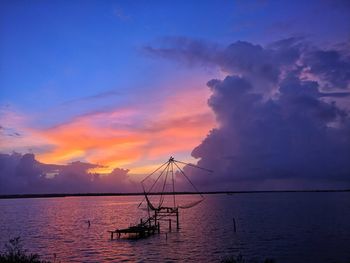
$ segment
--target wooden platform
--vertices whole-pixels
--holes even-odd
[[[117,229],[112,231],[108,231],[112,241],[114,238],[114,233],[119,240],[123,234],[128,238],[140,238],[147,237],[156,233],[160,233],[160,221],[167,221],[169,225],[169,230],[171,233],[172,227],[172,221],[171,217],[176,217],[176,228],[179,229],[179,212],[178,208],[166,207],[162,207],[154,211],[154,215],[144,220],[141,219],[139,224],[122,229]]]
[[[117,238],[121,238],[121,236],[122,234],[127,235],[128,238],[140,238],[147,237],[154,234],[156,232],[158,232],[158,227],[156,226],[142,226],[136,225],[138,226],[132,226],[128,228],[122,229],[117,229],[113,231],[108,231],[111,235],[111,240],[115,239],[114,238],[114,234],[116,234]]]
[[[113,231],[108,231],[111,235],[111,240],[115,239],[114,238],[114,234],[116,234],[117,238],[121,238],[122,235],[124,235],[128,238],[140,238],[147,237],[156,233],[156,232],[159,233],[160,231],[160,227],[159,222],[156,221],[154,216],[153,216],[144,221],[141,219],[139,224],[122,229],[117,229]]]

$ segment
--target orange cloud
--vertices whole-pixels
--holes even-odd
[[[215,125],[214,117],[207,105],[207,99],[210,94],[206,87],[194,87],[176,91],[151,105],[147,104],[127,107],[106,112],[100,112],[83,115],[63,124],[46,129],[32,129],[34,138],[41,138],[49,147],[37,155],[38,160],[45,163],[65,163],[79,160],[98,164],[105,167],[95,168],[95,172],[107,173],[118,167],[129,168],[131,173],[148,173],[150,168],[172,155],[189,155],[193,148],[200,144],[207,134]]]
[[[136,157],[130,149],[145,143],[145,137],[139,134],[125,128],[113,127],[113,120],[121,120],[130,114],[125,115],[119,111],[112,112],[95,115],[89,115],[78,118],[68,123],[42,131],[41,135],[51,142],[55,147],[53,151],[42,154],[38,156],[39,160],[46,162],[65,162],[73,160],[77,158],[87,161],[100,163],[103,165],[109,165],[108,157],[112,158],[116,157],[119,162],[127,162]]]

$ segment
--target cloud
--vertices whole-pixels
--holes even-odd
[[[261,90],[261,85],[265,88],[264,92],[268,92],[279,82],[283,72],[297,69],[299,73],[303,72],[303,76],[312,79],[317,78],[327,83],[327,86],[323,85],[320,89],[345,89],[349,87],[350,71],[350,58],[347,51],[341,50],[324,50],[311,45],[302,38],[298,37],[292,37],[274,42],[265,47],[244,41],[237,41],[224,48],[212,43],[180,37],[165,38],[159,47],[148,46],[144,48],[145,52],[151,55],[168,59],[173,59],[190,65],[211,66],[218,66],[223,72],[227,74],[243,76],[255,85],[253,88]]]
[[[196,183],[211,189],[225,188],[257,189],[312,186],[313,187],[341,186],[349,185],[350,133],[349,108],[349,52],[345,49],[323,49],[312,45],[301,38],[285,39],[263,46],[243,41],[236,42],[226,47],[211,43],[179,37],[166,39],[157,47],[150,46],[143,49],[150,55],[178,61],[189,66],[212,67],[219,68],[225,77],[208,81],[209,90],[205,93],[201,88],[185,83],[163,87],[168,92],[151,99],[147,96],[137,97],[142,104],[134,103],[132,107],[118,108],[84,114],[49,128],[29,129],[21,122],[21,118],[8,118],[8,123],[2,123],[2,127],[13,127],[22,135],[16,140],[4,139],[7,149],[16,142],[22,149],[29,131],[31,135],[31,141],[48,146],[37,155],[40,165],[34,165],[29,181],[24,180],[24,187],[33,180],[35,185],[43,184],[42,189],[52,190],[57,185],[66,191],[89,189],[107,189],[108,182],[126,181],[127,173],[113,167],[128,167],[132,172],[147,173],[150,167],[171,154],[177,156],[192,150],[192,156],[198,159],[198,165],[214,170],[215,175],[204,177],[186,167],[195,179]],[[44,167],[43,163],[68,163],[67,166]],[[46,178],[46,174],[53,175],[59,170],[58,179]],[[9,185],[17,184],[19,180],[11,181],[6,177]],[[103,177],[93,175],[101,173],[110,174]],[[92,167],[85,166],[91,163],[98,164]],[[10,163],[23,158],[11,159]],[[99,182],[93,187],[91,181]],[[208,103],[204,100],[209,97]]]
[[[317,50],[305,55],[305,64],[309,65],[308,72],[319,77],[334,87],[342,89],[345,89],[349,87],[350,73],[350,57],[343,57],[339,51],[335,50]]]
[[[186,63],[189,65],[213,65],[216,58],[216,51],[219,47],[217,45],[205,42],[184,37],[166,37],[161,40],[161,46],[157,47],[150,45],[143,48],[144,53],[156,57],[162,57],[167,59],[171,59],[182,62]]]
[[[19,194],[42,193],[80,193],[103,192],[123,192],[138,191],[137,185],[129,178],[128,174],[129,170],[125,169],[116,168],[108,174],[102,175],[91,171],[92,169],[100,167],[99,165],[77,161],[64,165],[44,164],[36,160],[34,154],[25,154],[13,153],[11,154],[0,154],[0,194]]]
[[[21,134],[12,128],[11,128],[0,126],[0,132],[1,136],[19,137],[21,136]]]
[[[157,112],[144,110],[127,109],[82,116],[71,121],[51,128],[38,131],[39,134],[53,145],[52,150],[41,153],[38,157],[41,160],[47,162],[58,162],[62,163],[72,160],[87,160],[94,163],[100,163],[109,167],[118,166],[128,167],[138,161],[144,159],[156,159],[164,155],[168,158],[168,155],[191,150],[214,125],[214,120],[208,109],[204,110],[201,107],[195,108],[198,102],[192,102],[183,108],[179,105],[184,102],[176,101],[176,97],[172,97],[172,102],[165,101],[163,107],[157,108]]]
[[[118,91],[114,90],[107,90],[109,91],[102,92],[89,96],[87,96],[63,102],[60,106],[65,106],[74,105],[78,103],[90,102],[95,100],[110,99],[117,96],[119,96],[122,94]]]
[[[212,93],[207,103],[215,114],[218,124],[192,152],[193,157],[197,158],[199,165],[214,170],[214,175],[206,177],[186,168],[195,177],[196,182],[204,187],[219,187],[227,189],[248,189],[322,187],[350,187],[350,120],[349,109],[340,107],[337,103],[337,99],[349,99],[348,89],[350,79],[349,72],[350,58],[340,50],[324,50],[311,45],[302,39],[292,38],[275,42],[265,47],[247,42],[238,41],[225,48],[218,48],[196,41],[192,44],[188,38],[180,42],[177,37],[171,47],[147,48],[148,52],[161,57],[190,62],[191,65],[210,65],[219,67],[227,75],[223,80],[216,79],[210,80],[207,84]]]
[[[5,126],[15,127],[21,134],[20,138],[5,137],[0,142],[2,152],[7,153],[14,151],[25,153],[30,149],[35,153],[38,160],[44,163],[55,163],[62,164],[80,161],[99,164],[104,167],[96,167],[94,171],[100,173],[110,173],[114,167],[128,167],[132,173],[143,174],[150,171],[150,167],[157,164],[172,155],[189,157],[189,153],[201,140],[215,124],[214,116],[206,104],[209,93],[204,86],[199,89],[189,80],[183,85],[179,85],[182,89],[171,86],[166,87],[164,94],[148,94],[136,98],[126,107],[116,106],[112,109],[91,112],[72,117],[68,121],[47,127],[33,127],[24,115],[15,122],[15,118],[9,116]],[[35,147],[30,146],[35,142]]]
[[[15,110],[9,106],[8,107],[0,108],[0,117],[1,123],[0,132],[0,148],[2,152],[10,152],[14,150],[26,152],[33,150],[39,152],[44,149],[47,150],[49,146],[47,142],[42,138],[36,134],[36,133],[32,128],[28,127],[29,118]]]

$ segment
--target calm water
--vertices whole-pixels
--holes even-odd
[[[268,193],[260,194],[210,195],[199,205],[191,209],[182,210],[180,216],[181,230],[166,234],[165,226],[162,233],[143,240],[118,240],[110,241],[107,230],[124,227],[137,220],[144,212],[136,208],[142,197],[83,197],[27,199],[0,200],[0,241],[1,247],[10,237],[21,236],[25,247],[30,251],[39,253],[44,259],[53,260],[53,253],[57,253],[57,261],[64,262],[171,262],[177,261],[188,262],[218,262],[223,256],[241,254],[248,259],[274,258],[277,262],[350,262],[350,193]],[[237,233],[233,231],[233,216],[237,223]],[[91,228],[86,225],[85,220],[91,220]],[[182,196],[181,199],[190,199],[190,196]]]

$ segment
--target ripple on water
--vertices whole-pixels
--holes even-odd
[[[180,231],[169,233],[163,228],[162,233],[143,240],[118,240],[110,241],[107,230],[126,227],[141,216],[142,212],[137,207],[140,197],[85,197],[38,199],[0,200],[0,241],[3,245],[10,237],[21,236],[25,247],[31,252],[40,254],[48,260],[53,260],[53,253],[57,254],[57,261],[70,262],[216,262],[226,255],[236,255],[241,254],[248,258],[259,257],[257,258],[272,257],[279,262],[287,263],[298,262],[350,262],[350,251],[348,247],[350,241],[350,193],[281,193],[276,194],[216,195],[207,196],[205,201],[192,209],[182,210],[180,216]],[[237,223],[237,233],[233,232],[232,220],[233,216]],[[91,220],[90,228],[83,222]],[[190,198],[187,196],[180,196],[177,198]]]

